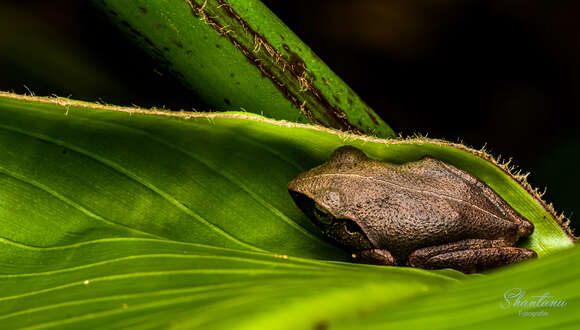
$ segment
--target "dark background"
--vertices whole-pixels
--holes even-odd
[[[416,133],[465,143],[476,148],[485,145],[495,156],[513,157],[513,164],[532,173],[528,180],[535,186],[548,188],[545,198],[574,219],[580,214],[577,191],[580,181],[578,165],[580,146],[580,38],[579,5],[574,1],[558,1],[360,0],[306,0],[282,1],[263,1],[288,25],[396,131],[406,136]],[[86,1],[70,0],[38,1],[0,1],[0,89],[23,93],[31,91],[38,95],[56,95],[116,104],[206,110],[206,106],[127,39]]]

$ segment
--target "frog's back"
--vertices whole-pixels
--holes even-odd
[[[375,248],[389,250],[399,260],[406,260],[409,253],[419,248],[449,243],[471,238],[502,239],[508,244],[515,244],[518,237],[529,236],[533,231],[533,225],[521,216],[483,182],[463,171],[439,160],[428,158],[400,165],[369,159],[363,152],[355,148],[346,146],[337,149],[327,163],[302,173],[289,183],[289,190],[306,196],[330,211],[335,218],[350,219],[356,223]]]
[[[515,243],[518,236],[518,225],[511,208],[484,184],[467,173],[438,160],[430,158],[425,158],[419,161],[398,165],[369,160],[369,164],[361,164],[361,168],[353,168],[346,172],[361,173],[360,180],[367,183],[358,185],[356,195],[351,198],[354,204],[351,208],[354,217],[361,219],[360,224],[369,238],[378,248],[386,248],[399,258],[405,258],[409,253],[418,248],[448,243],[470,238],[503,239]]]

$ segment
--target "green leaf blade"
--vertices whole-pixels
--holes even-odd
[[[577,291],[577,248],[559,251],[572,246],[574,238],[560,226],[548,207],[507,171],[474,150],[439,140],[384,140],[348,134],[319,127],[278,121],[241,113],[212,114],[163,112],[105,106],[56,98],[38,98],[2,93],[0,97],[0,151],[0,323],[9,328],[24,327],[51,328],[107,327],[248,328],[258,325],[269,328],[293,328],[343,324],[347,328],[395,326],[433,327],[498,325],[515,321],[517,311],[507,312],[498,308],[505,290],[518,285],[538,295],[543,287],[573,303]],[[326,161],[335,148],[347,144],[359,147],[373,158],[402,163],[430,155],[465,169],[484,180],[520,212],[528,212],[537,229],[532,238],[522,244],[538,251],[539,259],[486,274],[468,276],[452,270],[431,271],[402,267],[381,267],[348,263],[349,254],[323,241],[314,227],[295,205],[286,190],[287,183],[300,172]],[[542,321],[545,325],[575,321],[575,313],[560,314],[561,318]],[[473,309],[464,308],[461,317],[455,310],[473,297]],[[422,314],[412,318],[408,308],[414,308]]]
[[[181,309],[207,308],[207,299],[220,301],[220,309],[229,306],[222,303],[233,297],[248,299],[248,295],[262,291],[264,299],[271,300],[306,297],[314,297],[318,294],[339,289],[339,296],[357,296],[362,285],[364,290],[383,288],[385,283],[390,281],[389,290],[402,287],[414,294],[457,281],[452,277],[420,270],[375,268],[327,263],[269,254],[252,253],[184,243],[145,239],[120,238],[99,240],[51,248],[32,248],[2,240],[3,258],[13,258],[16,267],[21,269],[31,262],[43,262],[33,267],[34,272],[8,275],[0,275],[3,290],[0,300],[4,309],[0,319],[7,324],[32,325],[41,322],[57,322],[54,326],[62,326],[74,322],[76,327],[92,319],[86,317],[86,309],[91,310],[92,316],[99,315],[99,324],[110,317],[124,319],[136,309],[147,314],[160,310],[174,315],[175,304]],[[70,318],[63,320],[59,316],[63,309]],[[380,300],[388,300],[398,296],[383,296]],[[212,292],[206,299],[201,299],[206,292]],[[30,315],[39,315],[39,319],[33,319]],[[59,310],[54,316],[50,310]],[[63,258],[68,259],[63,268]],[[2,274],[6,272],[5,267],[1,267]],[[344,292],[349,287],[352,293]],[[151,320],[147,319],[144,324],[148,324]],[[361,280],[353,281],[353,277]]]

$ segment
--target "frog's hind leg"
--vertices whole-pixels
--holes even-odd
[[[370,249],[368,250],[364,250],[352,255],[358,261],[362,263],[378,265],[397,265],[396,259],[392,255],[388,250],[384,249]]]
[[[532,258],[537,256],[535,252],[529,249],[517,248],[508,245],[508,243],[502,240],[472,239],[468,239],[452,243],[442,245],[423,248],[416,250],[410,254],[408,259],[411,266],[427,269],[452,268],[459,270],[465,273],[474,273],[504,265],[515,263]]]

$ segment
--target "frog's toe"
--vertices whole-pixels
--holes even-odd
[[[357,254],[360,262],[369,264],[382,265],[397,265],[397,261],[389,251],[385,249],[371,249],[367,250],[364,250]]]
[[[531,235],[534,231],[534,225],[529,221],[525,219],[518,224],[518,236],[521,237],[527,237]]]

